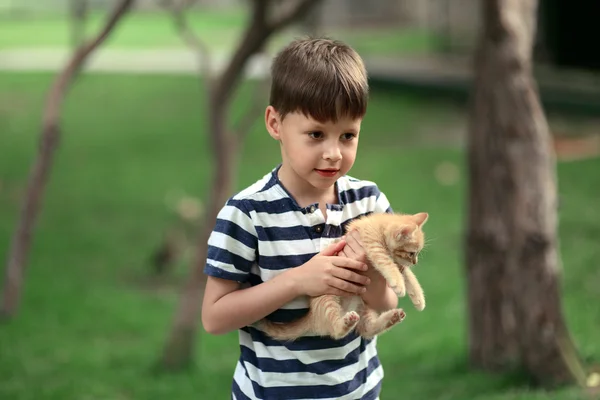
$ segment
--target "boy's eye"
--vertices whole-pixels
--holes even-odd
[[[314,139],[319,139],[323,137],[323,132],[319,131],[309,132],[309,137],[313,138]]]
[[[351,140],[355,138],[356,136],[356,134],[352,133],[344,133],[342,136],[344,140]]]

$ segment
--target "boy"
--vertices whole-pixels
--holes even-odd
[[[210,238],[205,272],[208,276],[202,312],[202,321],[206,331],[217,335],[238,329],[241,354],[235,370],[232,388],[232,399],[378,399],[383,373],[377,354],[376,339],[365,340],[353,333],[340,340],[323,337],[304,337],[292,342],[277,342],[251,325],[264,317],[281,322],[293,320],[307,312],[308,297],[326,294],[360,295],[370,307],[383,311],[397,306],[397,297],[379,274],[368,268],[359,237],[354,233],[337,243],[332,242],[343,235],[345,225],[354,218],[374,212],[391,212],[390,204],[374,183],[345,176],[355,161],[361,122],[366,112],[368,93],[367,75],[362,60],[355,51],[341,42],[323,39],[306,39],[292,42],[275,57],[272,67],[272,83],[270,105],[266,108],[265,121],[269,134],[280,143],[282,163],[254,184],[229,199],[220,213]]]

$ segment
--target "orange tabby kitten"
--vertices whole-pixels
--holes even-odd
[[[423,290],[410,268],[418,262],[418,254],[424,246],[424,235],[422,227],[429,217],[427,213],[410,214],[374,214],[354,220],[348,225],[347,232],[355,229],[359,231],[363,247],[370,264],[381,273],[393,290],[400,296],[408,294],[416,308],[420,311],[424,309],[425,305]],[[365,305],[360,296],[343,297],[331,295],[324,295],[310,299],[309,311],[305,316],[288,323],[275,323],[264,319],[256,323],[257,327],[273,338],[280,340],[292,340],[305,335],[331,336],[335,339],[343,338],[354,329],[364,338],[371,338],[386,331],[405,318],[405,312],[401,309],[388,310],[380,314]]]

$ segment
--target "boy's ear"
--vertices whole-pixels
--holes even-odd
[[[278,113],[274,108],[274,107],[269,105],[266,109],[265,114],[265,124],[270,136],[276,140],[280,140],[280,117]]]

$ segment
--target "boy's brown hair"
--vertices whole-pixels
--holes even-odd
[[[275,56],[271,69],[272,79],[270,98],[270,105],[274,107],[283,119],[288,113],[299,112],[320,122],[335,121],[345,116],[355,119],[363,117],[366,113],[368,98],[368,87],[367,74],[363,61],[355,50],[340,41],[323,38],[296,39]]]

